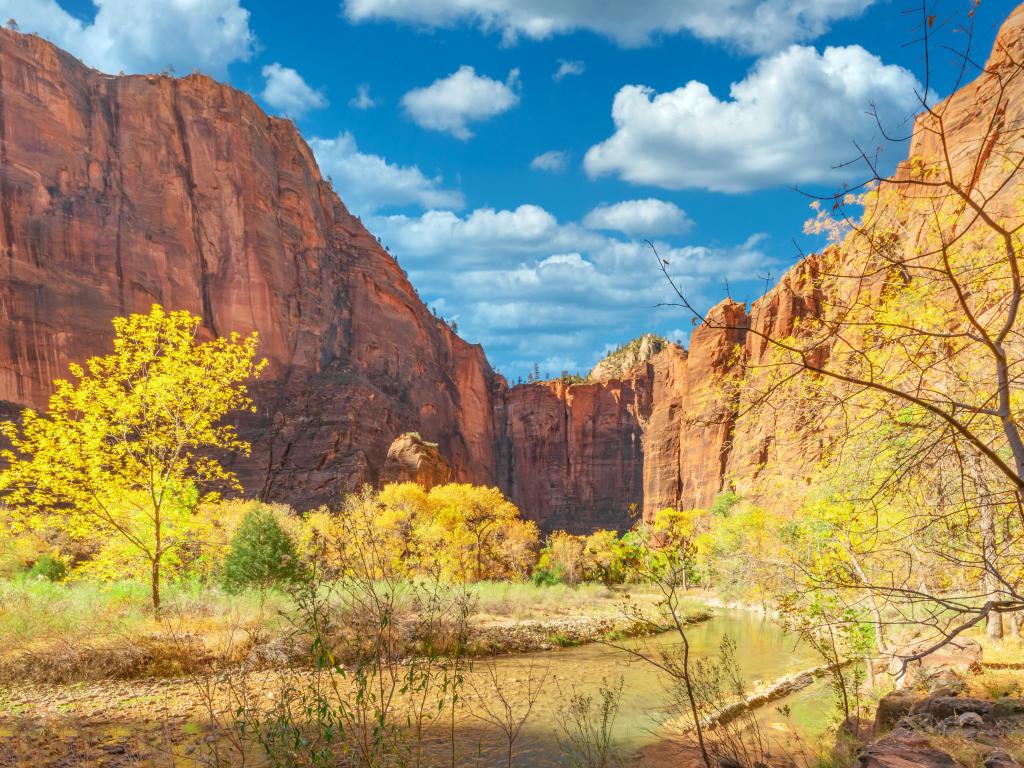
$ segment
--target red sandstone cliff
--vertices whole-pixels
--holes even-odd
[[[727,299],[711,311],[709,324],[699,326],[692,335],[688,354],[674,345],[656,355],[630,377],[604,384],[634,387],[642,379],[645,407],[630,410],[629,435],[641,435],[643,490],[638,495],[616,477],[604,477],[604,496],[621,507],[624,494],[632,493],[648,516],[663,506],[705,507],[724,489],[752,490],[760,476],[770,473],[785,474],[790,482],[800,482],[805,468],[815,461],[820,446],[814,423],[797,423],[792,414],[765,408],[745,412],[737,398],[739,385],[749,386],[761,373],[770,350],[763,334],[777,339],[793,333],[799,318],[816,317],[828,295],[843,290],[834,281],[819,274],[821,257],[812,254],[791,268],[774,288],[748,308]],[[975,188],[999,211],[1020,210],[1020,182],[1004,186],[1008,163],[1020,156],[1024,142],[1024,77],[1007,77],[1024,57],[1024,9],[1022,5],[1004,22],[983,74],[948,98],[942,107],[945,136],[954,173],[961,186]],[[909,156],[940,157],[939,134],[933,130],[922,130],[929,118],[919,118]],[[534,462],[529,476],[540,476],[547,499],[557,498],[565,489],[561,467],[544,475],[543,466],[554,466],[554,458]],[[566,442],[565,431],[551,428],[549,444],[533,436],[535,455],[557,453]],[[920,222],[907,221],[903,247],[909,254],[916,246]],[[567,405],[581,384],[567,390],[553,389],[546,398]],[[628,478],[636,468],[623,456],[623,471]],[[586,421],[589,417],[576,406],[573,419]],[[896,178],[908,174],[908,163],[901,163]],[[999,146],[982,146],[984,136]],[[839,252],[840,261],[855,257]]]
[[[628,526],[631,506],[639,514],[643,501],[643,449],[642,424],[651,410],[651,371],[645,364],[624,379],[571,385],[558,380],[521,385],[503,392],[497,405],[498,422],[505,429],[500,440],[498,484],[507,490],[526,515],[538,521],[546,530],[561,528],[576,532],[588,532],[601,527],[623,530]]]
[[[256,390],[258,414],[241,426],[255,449],[235,466],[248,492],[303,507],[335,499],[349,488],[382,479],[389,447],[398,434],[415,431],[437,446],[456,480],[498,484],[543,528],[624,527],[632,504],[649,513],[663,506],[705,506],[728,485],[744,489],[768,466],[799,462],[814,455],[813,433],[778,428],[786,414],[744,414],[735,401],[736,384],[764,359],[765,343],[748,327],[786,335],[796,319],[818,312],[823,296],[814,255],[798,264],[749,309],[728,300],[712,310],[719,326],[695,328],[688,353],[671,345],[619,378],[580,384],[541,382],[509,389],[493,374],[480,348],[466,344],[427,311],[400,269],[321,178],[309,149],[289,122],[267,117],[248,96],[203,77],[107,77],[38,38],[0,30],[0,397],[9,407],[44,404],[52,379],[66,374],[68,363],[106,349],[113,315],[146,310],[153,301],[201,314],[209,333],[258,330],[271,365]],[[983,108],[998,92],[998,72],[1024,50],[1024,6],[1006,21],[985,75],[951,96],[946,120],[958,173],[974,173],[979,190],[991,184],[988,158],[976,172],[971,163],[992,112]],[[999,115],[1006,133],[1021,130],[1024,112],[1024,80],[1016,80]],[[932,153],[935,138],[919,131],[910,153]],[[778,444],[782,432],[798,436],[790,445]],[[1007,205],[1020,190],[1004,189]]]
[[[491,394],[497,382],[480,348],[466,344],[427,311],[397,264],[347,210],[319,172],[311,152],[290,122],[266,116],[248,96],[204,77],[106,77],[39,38],[0,30],[0,367],[0,399],[17,406],[45,404],[52,379],[67,375],[68,363],[106,350],[113,316],[147,309],[154,302],[201,315],[209,333],[257,330],[270,367],[256,388],[258,415],[243,425],[243,434],[253,442],[253,455],[236,466],[247,492],[304,506],[331,500],[364,482],[375,482],[395,435],[414,430],[437,442],[461,479],[487,483],[496,473]]]

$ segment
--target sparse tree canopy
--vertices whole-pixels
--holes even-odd
[[[120,577],[132,563],[145,566],[151,581],[153,608],[159,609],[161,565],[173,567],[176,551],[203,524],[196,514],[199,504],[216,496],[218,488],[237,487],[237,479],[208,453],[214,448],[247,454],[249,446],[223,418],[229,413],[254,408],[244,382],[259,375],[266,362],[255,362],[257,334],[244,338],[236,334],[202,343],[199,339],[201,320],[187,311],[167,312],[155,304],[149,314],[114,319],[114,353],[71,365],[72,380],[57,380],[45,414],[26,409],[20,425],[7,421],[0,428],[12,446],[1,453],[8,466],[0,475],[0,485],[17,528],[57,529],[72,537],[100,541],[102,553],[93,568],[108,564]]]
[[[878,171],[874,152],[860,154],[869,174],[863,186],[820,202],[809,230],[829,235],[833,244],[801,268],[808,309],[792,328],[776,327],[771,303],[755,308],[749,326],[732,327],[725,321],[696,312],[710,327],[744,331],[753,341],[741,387],[733,393],[743,419],[764,419],[782,444],[795,438],[822,444],[821,465],[813,469],[815,487],[831,492],[826,501],[806,508],[831,534],[833,566],[821,573],[802,569],[801,590],[829,590],[850,605],[896,622],[921,621],[931,626],[931,642],[902,657],[905,665],[987,618],[996,635],[1001,616],[1024,608],[1024,398],[1024,337],[1022,264],[1024,133],[1019,123],[1003,119],[1024,75],[1024,64],[999,49],[972,87],[969,119],[955,96],[935,104],[926,88],[912,136],[911,157],[891,179]],[[935,47],[933,21],[921,4],[924,49]],[[969,49],[963,53],[962,79],[977,67]],[[973,17],[956,29],[969,44]],[[679,304],[694,308],[677,286]],[[667,262],[658,260],[670,281]]]

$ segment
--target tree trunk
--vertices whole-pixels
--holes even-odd
[[[979,461],[975,459],[969,467],[976,493],[980,516],[981,552],[984,570],[983,582],[986,600],[998,600],[1001,592],[1000,582],[996,575],[997,540],[996,511],[990,488]],[[991,639],[1002,639],[1004,635],[1002,614],[990,610],[986,618],[986,634]]]
[[[988,498],[982,498],[981,503],[982,548],[985,565],[985,588],[988,600],[998,598],[1000,590],[1000,584],[994,573],[996,550],[995,540],[996,536],[994,513],[991,502]],[[995,611],[989,611],[986,620],[986,634],[991,639],[1002,639],[1004,635],[1002,614]]]
[[[1009,615],[1009,636],[1019,639],[1021,636],[1021,629],[1022,617],[1020,611],[1015,611]]]
[[[160,564],[159,559],[154,559],[152,563],[151,576],[151,590],[152,602],[154,613],[159,613],[160,605]]]
[[[990,611],[986,619],[986,632],[989,639],[1003,639],[1004,633],[1002,618],[1001,614],[994,611]]]

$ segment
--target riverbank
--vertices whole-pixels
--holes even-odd
[[[213,735],[230,746],[227,729],[213,729],[209,701],[214,701],[222,722],[229,722],[239,693],[273,706],[282,687],[305,688],[311,671],[293,668],[242,672],[238,669],[186,677],[56,684],[21,684],[5,686],[0,701],[0,765],[64,766],[103,765],[112,768],[163,768],[170,765],[169,755],[178,755],[176,766],[212,765],[198,761],[211,746],[205,739]],[[497,689],[503,692],[515,713],[523,713],[529,687],[540,691],[516,746],[516,768],[549,768],[571,763],[559,761],[559,723],[574,695],[599,701],[602,687],[622,685],[613,737],[623,758],[633,758],[659,739],[660,726],[673,712],[673,697],[663,671],[607,644],[594,643],[533,653],[516,653],[468,660],[458,721],[462,765],[505,765],[501,733],[477,719],[482,695],[499,704]],[[752,689],[814,664],[811,651],[794,647],[791,638],[750,612],[720,611],[712,619],[692,625],[688,634],[695,659],[716,653],[724,633],[738,640],[742,667]],[[642,645],[656,655],[662,652],[678,653],[678,639],[672,632],[647,638],[619,641],[623,645]],[[820,709],[816,700],[801,696],[792,702],[794,718],[803,723]],[[255,758],[245,765],[262,766]],[[221,765],[238,765],[226,759]]]
[[[58,584],[22,581],[0,583],[0,682],[64,683],[175,677],[241,667],[255,671],[305,663],[310,657],[310,637],[298,628],[301,623],[288,596],[277,593],[228,595],[217,589],[183,584],[170,589],[160,618],[155,618],[148,606],[146,585],[126,581],[105,585],[86,583]],[[539,586],[528,583],[486,582],[466,586],[471,611],[466,651],[474,656],[540,651],[641,634],[650,628],[636,616],[654,617],[659,594],[643,589],[610,588],[594,584]],[[685,605],[690,622],[706,620],[712,614],[695,599]]]
[[[994,668],[972,658],[957,664],[953,654],[947,654],[951,662],[921,670],[907,687],[892,691],[879,701],[870,728],[862,729],[858,755],[861,768],[888,768],[893,765],[920,766],[924,768],[945,768],[953,766],[984,766],[988,768],[1019,768],[1024,762],[1024,669],[1003,666],[1009,662],[990,662]],[[1024,649],[1017,639],[1006,641],[982,641],[982,652],[997,657],[1010,652],[1019,658]]]

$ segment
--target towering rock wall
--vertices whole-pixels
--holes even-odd
[[[497,483],[507,491],[525,513],[548,530],[560,528],[575,532],[588,532],[601,527],[623,530],[629,522],[631,507],[639,513],[643,499],[643,428],[652,407],[652,372],[649,365],[642,365],[626,378],[594,383],[567,384],[557,380],[519,386],[503,392],[496,406],[498,423],[502,425]]]
[[[206,334],[257,331],[270,366],[255,388],[258,412],[240,425],[254,452],[235,466],[248,493],[305,507],[335,500],[350,488],[384,479],[389,446],[401,434],[414,431],[436,446],[455,480],[500,485],[543,529],[627,526],[632,506],[649,514],[663,506],[705,506],[725,487],[749,488],[767,466],[797,465],[815,453],[813,433],[792,429],[785,414],[744,412],[734,394],[766,358],[768,347],[757,331],[786,336],[798,318],[817,314],[825,299],[816,256],[800,261],[768,294],[748,308],[727,300],[713,310],[715,323],[695,328],[688,353],[675,345],[641,356],[630,372],[580,384],[540,382],[509,389],[492,371],[481,349],[464,342],[428,312],[401,270],[321,178],[311,152],[290,122],[267,117],[248,96],[203,77],[106,77],[36,37],[0,31],[0,399],[7,410],[45,404],[53,378],[66,375],[68,363],[108,349],[112,316],[147,310],[153,301],[202,316]],[[995,188],[1007,154],[979,145],[994,114],[1000,140],[1014,142],[1024,121],[1024,77],[1004,77],[1024,51],[1024,9],[1017,9],[1003,27],[985,75],[950,97],[944,120],[956,173],[1003,206],[1017,205],[1018,187]],[[935,134],[919,131],[910,154],[934,154]],[[906,248],[915,247],[913,222],[907,222]]]
[[[400,432],[417,431],[438,444],[460,479],[488,483],[496,472],[491,392],[500,385],[479,347],[467,345],[427,311],[397,264],[349,212],[320,174],[311,152],[290,122],[267,117],[248,96],[204,77],[104,76],[39,38],[0,29],[0,398],[12,406],[45,405],[53,378],[66,376],[68,363],[108,350],[113,316],[146,311],[153,302],[201,315],[207,334],[258,331],[269,367],[256,388],[257,415],[241,425],[254,453],[236,467],[247,492],[305,507],[330,500],[364,482],[376,482],[391,442]]]

